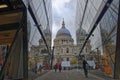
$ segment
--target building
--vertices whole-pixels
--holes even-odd
[[[62,28],[58,31],[55,39],[54,40],[54,56],[55,62],[60,61],[69,61],[73,56],[74,58],[74,54],[72,53],[74,53],[73,48],[74,50],[74,43],[73,45],[74,40],[72,38],[70,33],[68,29],[66,29],[64,21],[62,23]]]
[[[54,40],[54,64],[57,62],[66,61],[70,61],[74,58],[76,58],[79,54],[80,49],[85,39],[86,35],[86,33],[82,28],[81,32],[79,28],[76,32],[77,41],[77,45],[74,44],[74,40],[73,40],[71,35],[69,31],[65,26],[65,24],[64,20],[63,20],[61,29],[59,29],[56,35],[56,38]],[[88,52],[84,50],[85,51],[81,54],[84,55],[89,54],[85,52]],[[90,47],[90,44],[89,45]]]

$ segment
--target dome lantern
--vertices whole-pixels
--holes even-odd
[[[62,28],[65,28],[64,18],[63,17]]]
[[[62,35],[63,36],[67,35],[67,36],[71,37],[71,35],[69,31],[65,26],[65,23],[63,18],[62,25],[61,29],[58,30],[56,37],[58,37]]]

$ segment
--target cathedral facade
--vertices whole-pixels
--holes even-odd
[[[54,40],[54,60],[55,62],[60,61],[69,61],[73,56],[74,58],[74,53],[73,55],[74,51],[74,40],[72,38],[70,33],[68,29],[66,29],[64,21],[63,20],[62,27],[58,32],[57,31],[56,38]]]
[[[85,30],[81,29],[82,30],[78,29],[76,32],[76,37],[77,43],[75,46],[74,41],[75,40],[73,40],[71,35],[69,31],[65,26],[65,24],[64,20],[63,20],[61,29],[59,29],[56,35],[56,38],[54,40],[54,63],[58,62],[67,61],[72,61],[73,58],[77,58],[75,57],[78,56],[81,48],[84,42],[86,37],[86,33]],[[87,55],[85,54],[89,53],[90,49],[92,48],[89,48],[89,50],[86,50],[89,45],[90,47],[90,43],[87,47],[86,46],[82,53],[82,55]]]

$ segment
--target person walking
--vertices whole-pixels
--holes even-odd
[[[55,73],[57,69],[57,64],[55,64],[54,67]]]
[[[46,72],[49,68],[49,66],[48,62],[46,62],[45,66]]]
[[[59,64],[59,72],[61,72],[62,67],[60,62]]]
[[[87,66],[88,64],[86,60],[84,58],[83,62],[83,66],[85,77],[88,77],[88,73]]]
[[[61,65],[61,63],[57,62],[59,63],[56,63],[55,67],[54,65],[55,72],[59,70],[60,73],[62,68]]]
[[[40,74],[42,71],[42,67],[43,66],[39,65],[39,70]]]

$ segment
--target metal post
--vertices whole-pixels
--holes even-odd
[[[27,35],[27,11],[25,7],[25,12],[24,13],[25,17],[23,18],[25,18],[23,28],[23,34],[24,32],[23,37],[23,68],[24,80],[27,80],[28,78],[28,44],[27,40],[28,42]]]
[[[77,59],[77,72],[78,70],[78,57]]]
[[[54,46],[53,46],[51,58],[51,70],[52,68],[54,56]]]
[[[97,49],[97,53],[98,61],[98,68],[100,68],[100,63],[99,52],[98,48],[95,49]]]

